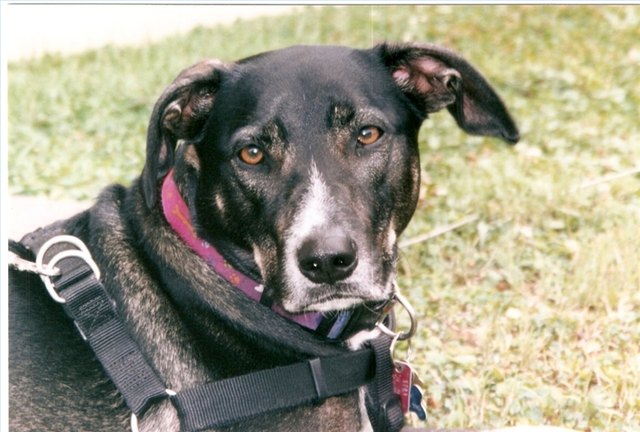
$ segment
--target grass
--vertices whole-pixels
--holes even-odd
[[[341,8],[308,8],[289,16],[241,22],[226,27],[204,28],[142,48],[109,47],[74,56],[51,56],[9,65],[9,186],[13,193],[82,199],[92,199],[104,185],[115,181],[127,183],[140,173],[143,161],[146,123],[155,99],[182,67],[209,56],[228,60],[296,43],[333,43],[364,47],[381,40],[428,41],[444,44],[464,54],[493,82],[520,123],[523,139],[514,149],[493,140],[463,135],[445,113],[434,116],[421,130],[422,192],[417,213],[404,236],[405,240],[476,214],[479,219],[446,234],[403,248],[398,282],[420,315],[421,327],[413,343],[413,360],[426,385],[429,427],[491,427],[525,424],[554,424],[586,431],[640,431],[640,176],[632,171],[640,166],[640,80],[640,6],[356,6]]]

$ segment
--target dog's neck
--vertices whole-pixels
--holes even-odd
[[[162,204],[165,217],[168,223],[184,242],[197,254],[203,259],[223,278],[229,283],[240,290],[248,297],[257,302],[261,302],[264,289],[262,284],[233,267],[212,244],[198,237],[191,222],[191,217],[189,209],[181,195],[174,180],[172,171],[165,178],[162,188]],[[314,332],[324,326],[328,339],[335,339],[340,336],[348,323],[352,313],[347,311],[339,313],[335,320],[331,322],[330,327],[326,328],[327,322],[323,314],[311,312],[296,314],[289,313],[274,303],[270,308],[278,314]]]

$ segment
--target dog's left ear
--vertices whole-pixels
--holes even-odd
[[[519,133],[514,121],[499,97],[482,75],[464,59],[447,49],[434,45],[397,45],[383,44],[374,48],[377,52],[398,86],[425,115],[446,107],[455,119],[460,128],[471,134],[498,137],[514,145],[519,139]]]
[[[214,97],[220,82],[220,71],[225,68],[224,64],[216,60],[205,60],[182,71],[170,86],[166,88],[155,105],[150,120],[147,133],[147,152],[145,166],[142,173],[143,192],[146,204],[150,208],[155,205],[158,194],[158,180],[164,177],[173,165],[175,151],[179,140],[187,140],[195,138],[201,131],[213,105]]]

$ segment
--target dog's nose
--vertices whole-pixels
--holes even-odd
[[[355,242],[347,235],[343,233],[330,232],[322,235],[313,236],[304,241],[297,253],[298,264],[301,272],[311,281],[317,283],[333,283],[345,279],[352,274],[357,265],[357,248]]]

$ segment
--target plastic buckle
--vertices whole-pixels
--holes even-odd
[[[402,405],[400,397],[394,394],[394,395],[384,402],[381,406],[378,417],[378,424],[382,431],[398,431],[402,426],[404,417],[402,414]]]
[[[100,271],[85,244],[79,238],[68,235],[60,235],[52,238],[43,244],[38,253],[35,265],[46,288],[53,300],[64,305],[67,301],[58,294],[50,277],[54,275],[59,275],[59,270],[54,266],[60,261],[71,257],[83,259],[93,272],[97,280],[100,280]],[[69,243],[77,249],[67,249],[56,254],[48,263],[44,264],[44,258],[49,249],[55,244]],[[58,270],[57,273],[52,273],[52,269]]]

